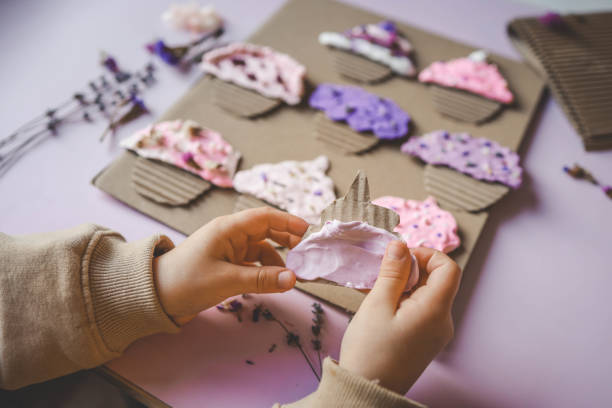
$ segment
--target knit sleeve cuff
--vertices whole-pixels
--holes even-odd
[[[421,408],[425,406],[402,396],[360,376],[355,375],[341,367],[333,360],[328,357],[324,360],[322,378],[318,388],[315,392],[304,399],[293,404],[285,405],[289,407],[316,407],[320,406],[333,407],[375,408]]]
[[[152,261],[154,257],[168,251],[173,248],[173,244],[168,237],[158,235],[138,241],[127,243],[117,234],[106,231],[98,233],[92,241],[84,261],[84,286],[89,286],[90,299],[88,314],[93,318],[104,346],[111,354],[120,353],[131,343],[141,337],[160,332],[177,332],[179,328],[164,311],[158,297],[152,270]]]

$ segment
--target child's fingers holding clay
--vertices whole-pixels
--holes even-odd
[[[285,212],[268,207],[263,207],[242,211],[232,215],[220,218],[217,224],[221,235],[230,236],[237,234],[244,234],[247,238],[249,242],[258,242],[270,238],[285,246],[290,247],[298,243],[308,227],[308,223],[302,219],[298,217]]]
[[[450,310],[459,287],[462,271],[454,261],[444,253],[428,248],[419,247],[412,250],[412,252],[418,260],[420,270],[423,271],[426,278],[424,284],[416,290],[411,296],[413,300],[422,301],[427,304],[434,305],[445,310]]]
[[[411,256],[406,244],[401,241],[391,241],[388,245],[382,261],[379,274],[372,290],[366,299],[367,302],[378,305],[384,305],[386,310],[392,314],[394,313],[407,284],[410,275],[411,267]]]

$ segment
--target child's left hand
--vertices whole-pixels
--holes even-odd
[[[285,268],[283,260],[274,248],[264,239],[269,238],[282,245],[291,248],[298,245],[309,224],[300,218],[281,211],[268,208],[258,208],[231,215],[219,217],[200,228],[176,248],[154,259],[153,269],[160,300],[166,312],[179,324],[185,324],[203,310],[211,307],[232,296],[244,293],[270,293],[287,291],[294,286],[296,279],[294,272]],[[256,266],[254,262],[259,262],[262,266]]]

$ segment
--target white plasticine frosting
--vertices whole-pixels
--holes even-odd
[[[319,36],[319,43],[323,45],[330,46],[344,50],[351,51],[387,66],[394,72],[403,76],[412,76],[416,74],[416,69],[408,57],[401,55],[393,55],[390,49],[380,45],[375,44],[364,39],[358,38],[349,38],[341,33],[331,32],[322,32]]]
[[[219,28],[223,25],[223,20],[212,5],[204,6],[200,6],[196,1],[183,4],[171,4],[167,10],[162,15],[162,20],[175,28],[185,30],[197,34],[213,31]]]
[[[389,242],[400,239],[397,236],[381,228],[375,227],[361,221],[343,222],[336,220],[325,222],[320,231],[309,235],[287,254],[286,266],[295,272],[297,277],[306,280],[323,279],[334,282],[340,285],[357,289],[371,289],[377,279],[386,248]],[[418,282],[419,272],[416,258],[412,255],[412,268],[404,291],[408,291]]]
[[[245,43],[234,43],[229,45],[212,50],[204,55],[200,66],[204,72],[214,75],[221,79],[258,92],[267,97],[281,99],[291,106],[300,103],[304,90],[304,78],[306,74],[306,68],[287,54],[280,53],[268,47]]]
[[[247,170],[239,171],[234,178],[234,187],[236,191],[252,195],[304,219],[311,224],[317,224],[320,219],[320,214],[329,204],[335,200],[334,185],[332,179],[325,174],[329,166],[329,159],[325,156],[320,156],[310,161],[285,161],[273,164],[263,164],[257,165]]]
[[[134,151],[141,157],[163,161],[193,173],[221,187],[232,187],[232,178],[241,155],[217,132],[203,127],[193,120],[176,120],[161,122],[147,127],[122,140],[119,146]]]

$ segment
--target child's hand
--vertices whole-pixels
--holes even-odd
[[[454,335],[451,308],[461,279],[461,270],[454,261],[441,252],[425,248],[411,250],[418,261],[421,273],[420,286],[408,297],[402,294],[409,276],[411,260],[407,246],[397,240],[388,245],[375,286],[366,297],[346,331],[342,342],[339,365],[347,370],[371,380],[378,379],[382,386],[404,395],[428,365]]]
[[[209,308],[232,296],[244,293],[270,293],[287,291],[294,286],[296,278],[294,273],[284,267],[284,262],[272,245],[265,241],[266,237],[284,246],[292,248],[299,243],[309,224],[300,218],[281,211],[268,208],[259,208],[217,218],[200,228],[176,248],[161,256],[154,259],[153,265],[155,278],[161,302],[166,312],[179,324],[186,323],[202,310]],[[262,266],[256,266],[253,262],[260,262]]]

